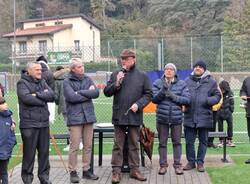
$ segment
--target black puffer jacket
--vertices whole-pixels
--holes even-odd
[[[36,80],[29,76],[26,71],[22,71],[21,78],[18,82],[17,85],[17,93],[19,105],[20,127],[21,128],[32,128],[48,127],[49,125],[49,113],[48,109],[47,102],[53,102],[54,98],[54,93],[44,80]],[[31,94],[36,94],[36,96],[35,96]]]
[[[249,99],[250,95],[250,77],[247,77],[243,82],[242,86],[240,90],[240,96],[245,96],[249,97],[247,99],[246,116],[246,117],[250,117],[250,97]]]
[[[143,109],[151,100],[152,96],[152,92],[150,83],[149,79],[146,74],[140,71],[135,67],[127,72],[120,87],[119,88],[115,86],[116,81],[116,77],[119,71],[113,72],[111,76],[109,82],[108,80],[107,85],[104,89],[105,96],[109,97],[114,96],[113,101],[113,106],[112,123],[115,125],[130,125],[137,126],[142,125],[143,121]],[[139,110],[135,113],[127,110],[135,103],[138,105]],[[128,111],[128,114],[125,113]]]
[[[223,80],[219,85],[220,88],[222,92],[223,96],[223,102],[221,107],[217,113],[217,116],[222,119],[226,120],[227,119],[231,116],[234,111],[234,102],[233,93],[230,88],[229,83],[227,81]]]

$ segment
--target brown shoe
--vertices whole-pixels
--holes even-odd
[[[167,167],[165,166],[161,166],[158,172],[159,175],[164,175],[167,171]]]
[[[184,167],[183,170],[187,171],[195,168],[195,163],[188,162]]]
[[[145,181],[148,179],[139,171],[133,171],[130,173],[130,177],[140,181]]]
[[[197,166],[197,170],[200,172],[205,172],[205,168],[204,168],[203,164],[198,164]]]
[[[113,173],[112,176],[112,184],[118,184],[120,182],[121,178],[121,174],[119,173]]]
[[[175,169],[175,173],[178,175],[182,175],[183,174],[183,170],[182,167],[176,167]]]

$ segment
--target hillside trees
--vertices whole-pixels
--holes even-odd
[[[248,71],[250,68],[250,62],[249,64],[250,56],[250,35],[250,0],[235,0],[234,5],[234,6],[229,7],[227,15],[225,19],[224,34],[224,53],[225,53],[224,57],[225,69],[227,70],[236,69],[240,71]],[[237,66],[239,67],[234,67]]]

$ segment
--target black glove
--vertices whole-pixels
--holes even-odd
[[[165,82],[164,81],[162,88],[163,91],[167,91],[169,88],[168,84]]]
[[[176,98],[176,95],[174,94],[169,90],[167,90],[165,94],[166,96],[167,97],[173,100]]]

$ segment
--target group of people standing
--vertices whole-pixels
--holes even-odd
[[[159,169],[158,174],[163,175],[167,172],[168,165],[167,152],[167,145],[169,134],[172,140],[174,161],[173,166],[177,175],[183,174],[183,170],[190,170],[196,167],[199,172],[205,172],[204,161],[208,145],[208,132],[213,126],[213,112],[212,107],[219,102],[222,96],[217,84],[207,69],[207,65],[203,60],[199,60],[194,64],[192,73],[185,81],[178,78],[176,66],[172,63],[165,64],[164,75],[153,83],[152,88],[148,76],[136,67],[136,53],[130,49],[124,49],[121,53],[121,69],[112,73],[103,91],[105,96],[113,97],[112,116],[112,122],[114,126],[114,140],[111,163],[112,167],[112,183],[119,183],[122,177],[121,172],[123,161],[123,152],[126,134],[128,139],[128,162],[130,170],[130,177],[140,181],[148,180],[139,170],[139,137],[140,127],[143,123],[143,108],[151,102],[157,104],[156,117],[156,124],[159,142]],[[49,142],[50,136],[48,103],[54,101],[59,105],[58,112],[62,113],[70,135],[70,142],[68,166],[70,173],[70,182],[79,184],[80,180],[77,170],[77,154],[80,142],[84,145],[82,161],[82,178],[95,180],[99,178],[90,169],[93,133],[93,124],[97,122],[92,99],[98,98],[99,91],[91,78],[85,75],[84,66],[80,59],[72,59],[68,68],[59,67],[54,74],[50,71],[45,58],[41,57],[35,62],[28,63],[26,69],[22,71],[21,79],[17,82],[17,93],[19,106],[20,130],[23,143],[23,156],[21,174],[22,179],[25,184],[31,184],[33,180],[33,172],[36,150],[38,154],[38,177],[41,184],[51,184],[49,177],[50,166],[49,161]],[[181,141],[182,129],[184,125],[184,136],[185,134],[187,164],[183,167],[181,161],[182,150]],[[233,109],[233,104],[224,104],[225,108],[222,113],[228,114],[225,109],[229,109],[232,115]],[[197,136],[199,140],[198,151],[195,153],[195,142]],[[241,93],[242,98],[249,96],[242,88]],[[223,99],[227,99],[225,93],[228,89],[222,88]],[[10,119],[9,127],[14,126],[15,122]],[[0,151],[0,169],[3,167]],[[2,175],[2,184],[8,184]],[[2,112],[0,99],[0,119]],[[222,86],[227,87],[223,82]],[[231,136],[229,132],[229,141]]]

